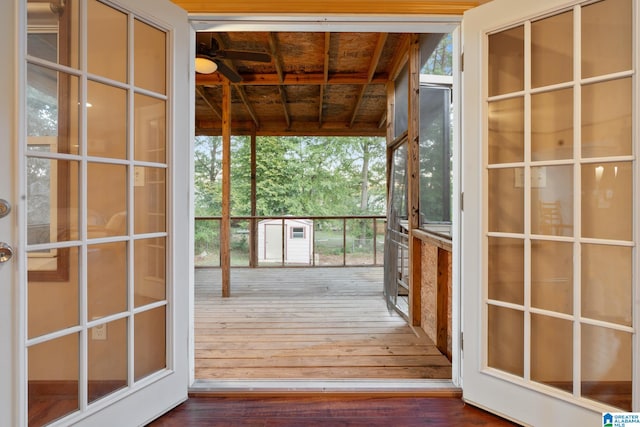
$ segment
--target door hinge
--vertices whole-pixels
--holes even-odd
[[[464,52],[462,52],[460,58],[460,71],[463,72],[464,72]]]
[[[464,351],[464,345],[463,332],[460,332],[460,350],[463,351]]]
[[[464,211],[464,192],[461,192],[460,195],[460,210],[463,211]]]

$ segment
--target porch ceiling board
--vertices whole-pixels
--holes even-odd
[[[176,4],[191,13],[204,14],[208,13],[261,14],[267,13],[272,14],[287,13],[326,14],[374,14],[393,15],[414,14],[461,15],[467,10],[478,5],[478,0],[461,1],[456,0],[379,0],[374,2],[369,0],[314,0],[293,2],[289,0],[247,0],[241,1],[235,0],[171,0]]]
[[[272,60],[268,63],[234,60],[226,60],[227,65],[242,76],[242,81],[236,84],[232,96],[231,126],[234,133],[243,133],[252,127],[246,124],[253,121],[257,135],[384,136],[384,130],[379,126],[386,110],[386,85],[404,64],[408,47],[408,35],[400,33],[370,33],[362,32],[346,33],[304,32],[222,32],[216,33],[198,33],[198,40],[208,40],[213,37],[223,49],[271,53]],[[208,75],[196,74],[196,133],[216,135],[221,128],[219,111],[215,108],[222,100],[221,87],[227,81],[219,72]]]

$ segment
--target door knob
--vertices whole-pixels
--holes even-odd
[[[11,206],[9,202],[3,199],[0,199],[0,218],[2,218],[8,215],[11,210]]]
[[[3,242],[0,242],[0,263],[4,263],[8,261],[12,258],[13,254],[13,249],[7,244]]]

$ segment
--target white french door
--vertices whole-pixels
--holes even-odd
[[[3,56],[1,116],[0,197],[14,206],[8,216],[0,219],[0,239],[14,248],[14,258],[0,264],[0,369],[14,374],[0,381],[0,424],[22,426],[59,425],[143,425],[187,398],[188,358],[189,197],[191,88],[193,83],[191,31],[185,11],[165,0],[70,0],[58,1],[12,0],[1,5],[0,45]]]
[[[464,355],[463,395],[467,401],[522,423],[533,425],[602,425],[602,412],[640,411],[640,341],[637,334],[640,318],[638,186],[638,0],[609,0],[589,1],[547,0],[529,1],[495,0],[466,13],[463,22],[464,40],[463,111],[464,197],[462,260]]]

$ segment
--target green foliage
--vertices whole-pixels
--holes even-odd
[[[256,196],[257,216],[305,215],[337,215],[382,214],[385,209],[386,180],[385,171],[385,144],[383,138],[364,137],[360,138],[274,137],[259,137],[256,146]],[[221,199],[221,137],[197,137],[195,147],[196,215],[220,215]],[[231,216],[250,215],[251,176],[250,147],[249,138],[235,136],[232,140],[231,173]]]

